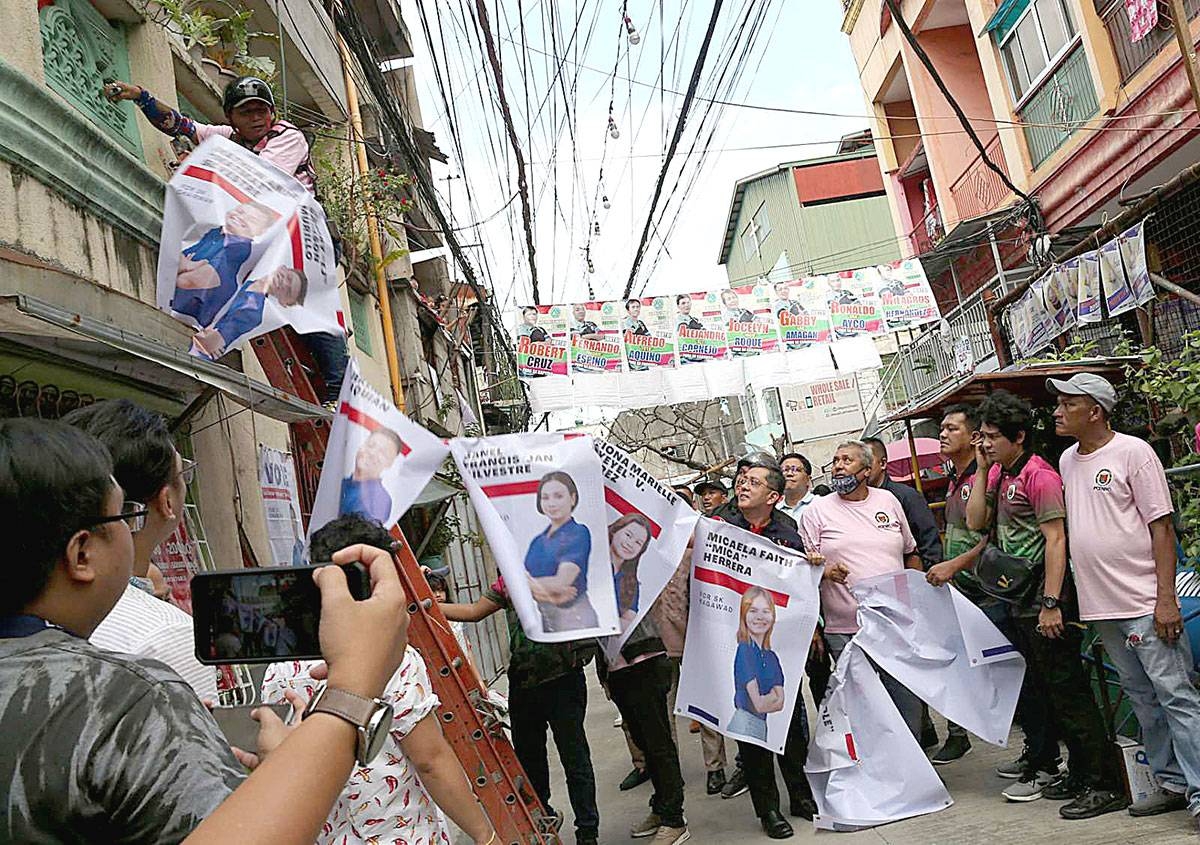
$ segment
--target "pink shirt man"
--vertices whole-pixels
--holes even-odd
[[[848,589],[859,581],[874,576],[903,571],[905,555],[915,552],[916,545],[898,499],[883,489],[871,488],[866,498],[860,501],[849,501],[835,494],[817,498],[801,515],[800,530],[807,551],[822,553],[828,564],[843,563],[851,572],[845,585],[826,580],[821,583],[822,611],[827,633],[852,634],[858,632],[857,603]]]
[[[1154,614],[1158,586],[1148,523],[1174,511],[1163,467],[1153,449],[1145,441],[1117,432],[1107,444],[1086,456],[1078,454],[1078,443],[1066,449],[1059,462],[1065,489],[1070,556],[1082,620],[1127,619]]]
[[[302,183],[311,193],[315,188],[310,172],[300,167],[308,160],[310,153],[309,146],[302,132],[289,123],[277,121],[272,132],[253,147],[253,151],[262,158]],[[226,124],[211,124],[195,123],[195,133],[198,141],[217,135],[231,140],[234,133],[233,127]]]

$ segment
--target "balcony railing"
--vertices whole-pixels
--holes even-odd
[[[956,375],[954,355],[937,327],[930,326],[907,346],[901,347],[898,357],[902,362],[900,374],[904,381],[905,391],[910,401],[919,400]],[[965,336],[970,338],[973,364],[977,364],[994,355],[995,351],[988,323],[986,307],[982,298],[984,289],[997,289],[1000,284],[996,280],[975,293],[960,306],[944,315],[950,327],[949,338],[953,340]]]
[[[1025,124],[1024,131],[1032,163],[1035,169],[1060,147],[1089,119],[1098,112],[1098,103],[1082,42],[1065,57],[1054,71],[1044,79],[1018,111],[1017,116]]]
[[[933,207],[908,235],[915,255],[920,255],[930,252],[944,238],[945,233],[940,211],[937,207]]]
[[[1120,69],[1122,83],[1126,82],[1166,46],[1174,41],[1174,34],[1161,7],[1159,25],[1136,43],[1131,42],[1130,24],[1123,0],[1095,0],[1096,9],[1108,31]],[[1200,0],[1185,0],[1185,8],[1190,19],[1200,13]]]
[[[999,208],[1010,192],[997,173],[985,164],[983,157],[979,155],[966,169],[950,188],[959,219],[973,219]],[[987,158],[993,162],[1008,176],[1009,171],[1000,139],[997,135],[985,148]]]

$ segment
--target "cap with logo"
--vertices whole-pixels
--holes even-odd
[[[1117,393],[1112,384],[1101,376],[1091,373],[1078,373],[1068,379],[1063,380],[1051,378],[1046,379],[1046,387],[1052,394],[1087,396],[1097,402],[1107,413],[1111,412],[1117,403]]]
[[[779,470],[780,466],[778,460],[773,456],[763,452],[751,452],[737,462],[737,469],[739,472],[744,469],[757,467],[774,469]]]
[[[245,76],[233,80],[225,89],[223,99],[223,111],[230,112],[238,106],[248,102],[257,100],[266,103],[273,111],[275,107],[273,93],[269,85],[263,80],[256,77]]]

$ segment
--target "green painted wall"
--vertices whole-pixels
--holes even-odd
[[[740,211],[735,236],[725,268],[731,286],[751,283],[760,276],[769,273],[784,250],[788,252],[789,262],[794,262],[802,247],[802,236],[797,215],[798,208],[794,184],[790,173],[786,170],[759,179],[746,186]],[[748,257],[743,244],[743,234],[756,211],[765,204],[772,231],[763,242],[760,259],[752,253]]]

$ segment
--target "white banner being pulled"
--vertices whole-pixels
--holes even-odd
[[[445,460],[450,448],[442,441],[407,417],[368,383],[351,360],[340,392],[309,528],[309,535],[338,516],[353,513],[375,520],[389,529],[413,503]]]
[[[244,148],[222,137],[205,139],[170,180],[166,194],[157,276],[157,305],[197,329],[191,352],[202,357],[216,358],[257,336],[288,324],[303,332],[344,332],[333,249],[322,207],[302,184]]]
[[[534,641],[558,642],[619,634],[618,617],[607,537],[602,466],[590,436],[516,434],[479,438],[455,438],[449,445],[526,635]]]
[[[793,710],[799,703],[802,677],[818,615],[821,568],[810,565],[804,555],[721,521],[701,518],[696,527],[692,563],[692,578],[688,625],[675,712],[697,720],[725,735],[783,753]]]
[[[601,459],[604,476],[604,494],[608,517],[607,544],[613,576],[621,634],[601,641],[611,664],[634,627],[642,620],[677,569],[700,515],[671,489],[657,480],[625,451],[608,441],[594,440],[594,447]]]

